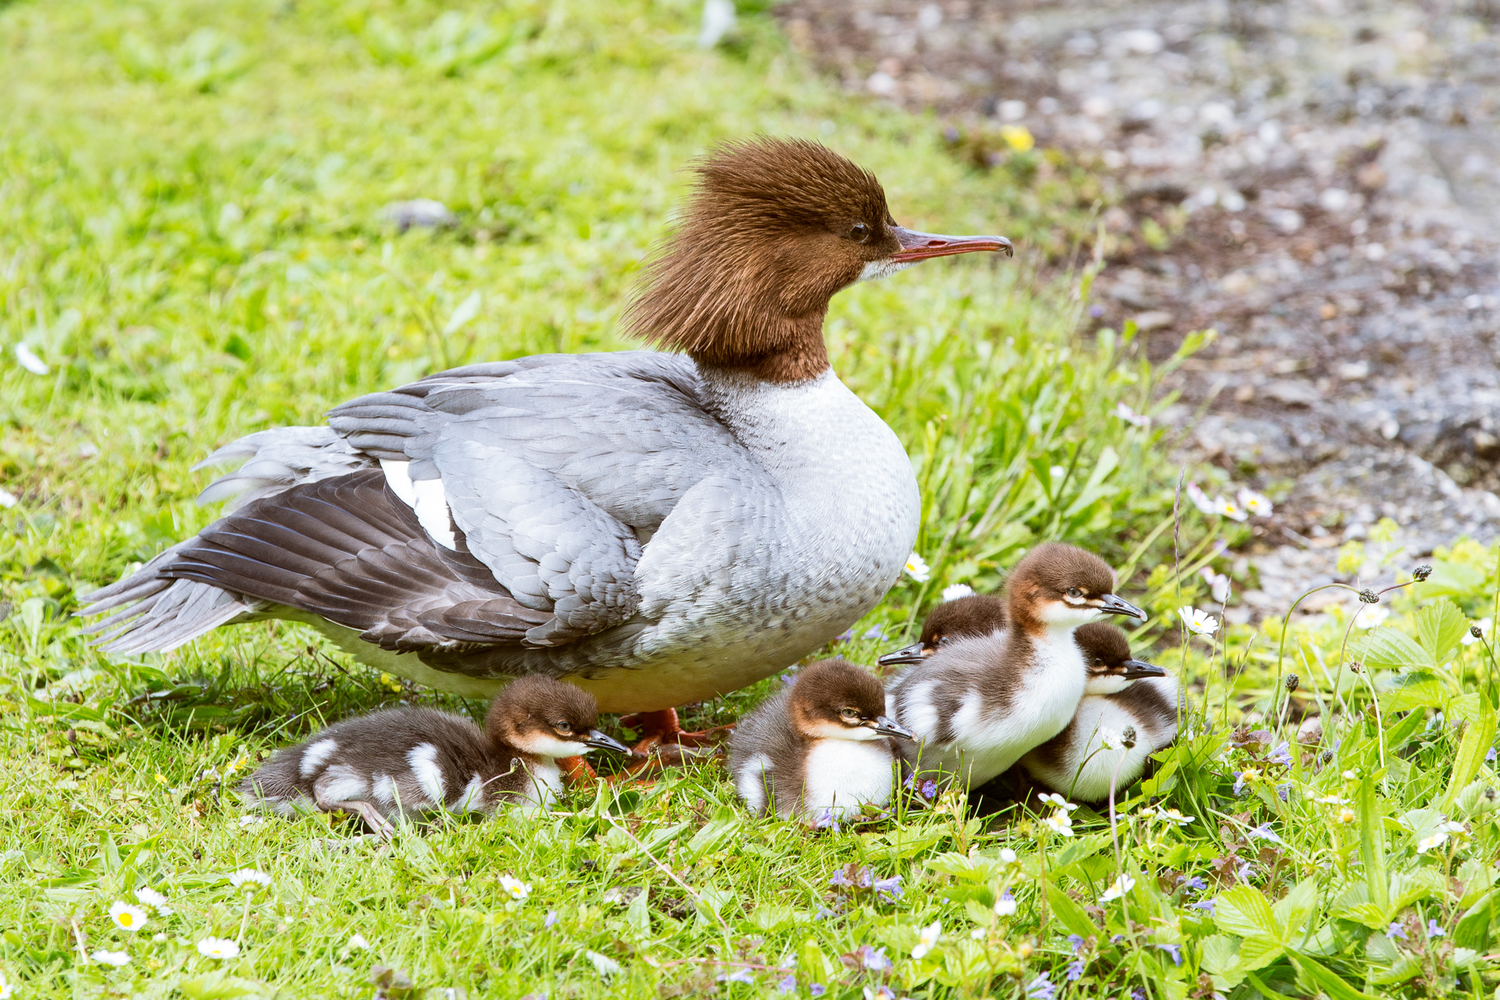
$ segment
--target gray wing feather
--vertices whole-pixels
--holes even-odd
[[[227,514],[255,500],[281,492],[295,485],[346,474],[375,464],[371,458],[361,454],[330,427],[294,426],[267,430],[248,435],[218,449],[192,468],[197,469],[219,467],[240,461],[238,470],[214,479],[199,495],[198,502],[204,504],[224,501]]]

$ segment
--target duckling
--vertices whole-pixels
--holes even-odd
[[[996,594],[970,594],[937,605],[927,616],[917,642],[880,656],[876,662],[883,667],[920,662],[954,639],[970,636],[979,636],[1003,628],[1007,623],[1005,602]]]
[[[438,810],[489,813],[506,801],[541,807],[551,802],[562,787],[558,759],[580,756],[594,747],[628,754],[627,747],[595,728],[598,712],[594,696],[571,685],[538,675],[527,675],[512,682],[490,705],[484,731],[465,717],[424,707],[392,708],[335,723],[299,745],[279,751],[239,786],[249,808],[291,816],[300,811],[342,811],[357,815],[379,836],[388,840],[394,830],[391,819]]]
[[[761,704],[740,722],[729,743],[728,767],[739,795],[757,816],[773,811],[784,817],[799,815],[815,820],[827,816],[837,819],[868,804],[882,806],[891,798],[895,768],[902,758],[894,740],[913,740],[913,733],[884,715],[885,699],[880,682],[864,670],[840,658],[820,660],[801,670],[793,684]]]
[[[1060,733],[1022,758],[1021,767],[1037,782],[1078,801],[1098,802],[1108,798],[1112,781],[1117,790],[1131,785],[1141,776],[1147,756],[1174,741],[1178,726],[1177,683],[1163,668],[1132,658],[1126,635],[1114,625],[1095,623],[1080,627],[1074,636],[1089,670],[1084,694],[1071,722]]]
[[[1006,612],[1010,623],[1006,628],[950,642],[898,677],[887,691],[888,713],[916,733],[920,742],[916,763],[924,770],[935,769],[958,777],[968,787],[978,786],[1003,772],[1029,751],[1065,729],[1083,696],[1088,673],[1081,651],[1074,640],[1074,630],[1106,614],[1120,614],[1145,620],[1145,612],[1114,594],[1115,574],[1100,557],[1068,544],[1047,543],[1034,548],[1016,568],[1008,584]]]

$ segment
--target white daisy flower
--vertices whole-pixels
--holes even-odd
[[[1073,836],[1071,817],[1067,811],[1059,811],[1043,819],[1043,824],[1050,830],[1060,836],[1069,837]]]
[[[1059,794],[1055,793],[1044,793],[1037,797],[1040,801],[1054,806],[1059,809],[1071,812],[1079,808],[1078,804],[1069,802]]]
[[[29,346],[19,341],[14,347],[14,352],[18,362],[25,370],[40,376],[47,376],[50,372],[50,368]]]
[[[1211,636],[1215,634],[1219,627],[1219,622],[1212,614],[1189,606],[1185,606],[1178,609],[1179,616],[1190,633],[1198,635]]]
[[[1015,851],[1009,848],[1001,848],[998,854],[999,860],[1004,864],[1009,865],[1013,865],[1017,864],[1017,856]]]
[[[499,880],[501,889],[515,901],[523,901],[529,896],[531,889],[530,885],[505,873]]]
[[[1418,853],[1425,853],[1440,847],[1446,843],[1449,837],[1448,831],[1440,829],[1431,835],[1418,841],[1417,846]]]
[[[10,1000],[14,991],[14,986],[10,982],[3,969],[0,969],[0,1000]]]
[[[247,886],[253,890],[259,887],[269,887],[272,883],[272,878],[266,873],[254,869],[244,868],[233,873],[228,877],[231,885],[238,888]]]
[[[355,933],[349,939],[345,947],[350,950],[369,950],[370,944],[367,939],[361,934]]]
[[[1246,513],[1258,517],[1270,517],[1273,512],[1273,505],[1266,496],[1242,487],[1237,494],[1238,502]]]
[[[1218,497],[1213,501],[1215,513],[1221,516],[1227,517],[1238,522],[1245,522],[1250,515],[1238,503],[1223,497]]]
[[[1153,815],[1164,822],[1181,827],[1185,827],[1195,822],[1195,817],[1185,815],[1175,807],[1168,809],[1157,808]]]
[[[1006,917],[1013,916],[1017,911],[1017,901],[1007,892],[997,899],[993,907],[993,909],[997,916]]]
[[[917,552],[912,552],[909,556],[904,568],[905,572],[916,582],[925,584],[930,578],[930,569],[926,561]]]
[[[1124,402],[1119,402],[1114,411],[1114,415],[1136,428],[1145,428],[1150,426],[1151,418],[1136,412]]]
[[[96,963],[116,967],[120,967],[130,963],[131,959],[127,952],[119,951],[96,950],[89,955],[90,959]]]
[[[922,929],[919,936],[919,942],[912,950],[911,954],[913,959],[920,959],[930,952],[941,936],[942,927],[940,921],[934,921],[932,924]]]
[[[198,941],[196,946],[199,953],[205,957],[215,959],[230,959],[238,956],[240,952],[240,945],[235,940],[208,937]]]
[[[1185,490],[1190,500],[1201,513],[1208,514],[1217,514],[1217,509],[1215,501],[1211,499],[1194,483],[1189,483]]]
[[[248,814],[241,816],[238,821],[238,825],[242,828],[246,828],[257,825],[262,821],[262,817]]]
[[[1210,568],[1205,566],[1200,571],[1200,575],[1210,587],[1212,597],[1215,603],[1220,604],[1226,603],[1230,595],[1231,589],[1231,582],[1229,577],[1225,574],[1215,572]]]
[[[118,927],[129,932],[134,933],[147,922],[147,914],[144,909],[122,901],[116,901],[110,907],[108,911],[110,917]]]
[[[946,602],[973,595],[975,593],[972,587],[966,584],[960,583],[956,583],[944,588],[941,594],[942,601]]]
[[[167,904],[167,897],[161,893],[149,887],[143,887],[134,891],[135,898],[140,904],[152,907],[159,916],[169,916],[174,912]]]
[[[1109,902],[1121,898],[1135,886],[1135,880],[1129,876],[1121,875],[1112,883],[1100,897],[1100,902]]]
[[[1380,626],[1390,615],[1389,609],[1377,604],[1364,604],[1354,617],[1354,623],[1358,628],[1369,630]]]
[[[1351,824],[1357,819],[1357,815],[1349,806],[1345,806],[1340,809],[1337,819],[1342,824]]]
[[[4,509],[14,507],[19,503],[19,498],[13,494],[0,487],[0,509]]]

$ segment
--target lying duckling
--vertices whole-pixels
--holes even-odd
[[[394,830],[391,819],[438,810],[490,813],[503,802],[526,802],[538,807],[550,803],[562,787],[558,759],[578,756],[595,747],[628,754],[628,748],[596,729],[598,711],[594,696],[571,685],[541,675],[525,675],[508,685],[490,706],[484,731],[467,718],[429,708],[407,707],[388,709],[336,723],[299,745],[279,751],[239,786],[248,808],[293,815],[300,811],[341,811],[358,815],[376,834],[389,839]]]
[[[902,758],[891,737],[912,740],[913,733],[884,716],[885,697],[879,680],[842,658],[821,660],[801,670],[792,685],[771,697],[742,719],[730,740],[728,766],[738,793],[757,816],[773,811],[783,817],[798,815],[817,820],[827,816],[836,820],[866,804],[883,805],[891,799],[895,767]]]
[[[883,667],[902,664],[920,663],[943,646],[959,638],[983,635],[1004,627],[1007,621],[1005,602],[996,594],[969,594],[940,604],[930,611],[923,625],[918,641],[879,657],[877,662]]]
[[[1084,695],[1072,720],[1063,731],[1022,758],[1021,765],[1034,780],[1070,798],[1085,802],[1098,802],[1108,798],[1112,781],[1116,790],[1130,786],[1143,774],[1146,757],[1174,741],[1178,726],[1177,683],[1163,668],[1131,658],[1126,634],[1111,624],[1095,623],[1080,627],[1075,635],[1089,669]],[[1128,731],[1134,731],[1133,741],[1127,738]]]
[[[918,763],[923,770],[934,769],[958,776],[967,787],[975,787],[1002,773],[1026,753],[1061,732],[1075,714],[1088,677],[1083,657],[1074,639],[1075,629],[1109,613],[1145,619],[1145,612],[1114,595],[1114,572],[1099,557],[1073,546],[1050,542],[1037,547],[1017,565],[1007,589],[1008,626],[983,635],[954,640],[899,676],[890,687],[887,700],[890,714],[917,734],[921,744]]]

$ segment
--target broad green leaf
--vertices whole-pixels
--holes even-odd
[[[1257,890],[1241,883],[1219,894],[1215,901],[1214,921],[1224,931],[1245,937],[1263,935],[1279,941],[1282,929],[1265,897]]]
[[[1451,693],[1450,688],[1436,675],[1423,669],[1396,676],[1390,680],[1389,687],[1380,694],[1382,710],[1387,713],[1408,712],[1419,709],[1443,707]]]
[[[1231,935],[1216,934],[1203,939],[1201,943],[1202,967],[1223,980],[1219,985],[1225,989],[1231,988],[1244,978],[1244,974],[1239,965],[1239,954],[1240,942],[1237,937]]]
[[[1301,974],[1332,1000],[1376,1000],[1378,999],[1353,988],[1343,979],[1312,958],[1292,953],[1291,958]]]
[[[1245,938],[1241,943],[1239,950],[1239,967],[1248,972],[1265,967],[1280,958],[1284,952],[1282,944],[1273,938],[1262,936]]]
[[[1361,641],[1354,644],[1358,656],[1370,669],[1385,670],[1402,670],[1414,668],[1431,668],[1437,665],[1426,650],[1414,640],[1394,627],[1382,626],[1373,630]]]
[[[264,984],[241,978],[226,975],[220,972],[214,972],[180,982],[177,988],[188,1000],[232,1000],[239,997],[259,995],[270,992]]]
[[[1071,841],[1059,851],[1052,864],[1052,873],[1060,873],[1068,867],[1096,854],[1111,842],[1107,834],[1094,834]]]
[[[1454,946],[1471,948],[1482,952],[1487,948],[1500,904],[1496,897],[1497,893],[1493,891],[1482,897],[1461,916],[1454,930],[1453,939]]]
[[[1473,780],[1494,740],[1496,733],[1496,711],[1487,699],[1482,699],[1478,718],[1467,726],[1456,757],[1447,790],[1442,801],[1444,811],[1449,810],[1459,791]]]
[[[1312,913],[1317,903],[1317,888],[1315,880],[1309,879],[1298,884],[1272,907],[1273,915],[1282,929],[1280,936],[1283,940],[1288,940],[1300,934],[1302,926]]]
[[[1072,933],[1085,938],[1097,933],[1098,929],[1080,905],[1049,880],[1046,884],[1046,895],[1049,906],[1059,922]]]
[[[1444,715],[1451,721],[1471,723],[1480,717],[1480,702],[1487,699],[1478,692],[1471,692],[1450,696],[1443,706]]]
[[[1451,601],[1441,600],[1418,610],[1414,618],[1418,641],[1431,657],[1434,664],[1443,664],[1458,647],[1460,641],[1469,628],[1468,620]]]
[[[1425,726],[1426,718],[1423,713],[1411,712],[1396,723],[1387,731],[1385,738],[1386,750],[1387,754],[1394,754],[1405,745],[1408,740]]]
[[[1388,904],[1388,880],[1385,864],[1385,842],[1382,807],[1375,793],[1374,777],[1367,774],[1362,780],[1356,803],[1360,827],[1360,850],[1370,901],[1384,911]]]
[[[1482,591],[1487,582],[1485,575],[1481,570],[1468,565],[1440,560],[1433,560],[1434,569],[1429,579],[1420,585],[1421,594],[1428,597],[1439,596],[1466,597]]]

